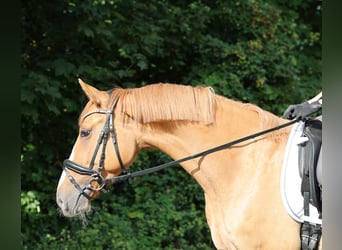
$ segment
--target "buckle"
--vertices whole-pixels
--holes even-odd
[[[89,182],[88,187],[93,191],[99,191],[103,189],[105,185],[106,184],[104,180],[105,180],[104,177],[103,177],[98,173],[94,174],[90,176],[93,177]]]

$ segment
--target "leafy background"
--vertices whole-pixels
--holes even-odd
[[[125,87],[137,87],[156,82],[166,82],[212,86],[217,93],[232,99],[253,103],[278,115],[282,113],[289,104],[298,103],[317,94],[321,88],[321,2],[309,0],[249,0],[239,1],[199,0],[189,1],[153,0],[149,1],[133,0],[102,0],[48,1],[28,0],[21,3],[22,48],[21,53],[22,70],[21,93],[21,195],[22,249],[214,249],[205,217],[203,193],[198,184],[178,166],[135,180],[132,185],[120,184],[111,189],[111,193],[102,195],[94,203],[95,209],[86,226],[78,219],[65,219],[58,214],[55,195],[63,159],[68,157],[77,134],[77,117],[87,101],[77,82],[77,76],[103,90],[116,86]],[[142,169],[168,161],[170,157],[152,150],[140,154],[131,169]]]

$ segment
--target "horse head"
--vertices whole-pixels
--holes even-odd
[[[79,133],[69,158],[64,161],[63,171],[58,184],[56,197],[57,203],[61,210],[64,216],[71,217],[79,215],[82,216],[91,210],[91,201],[99,195],[100,191],[110,184],[107,180],[119,175],[128,168],[135,158],[137,151],[137,146],[134,135],[129,130],[129,125],[123,132],[121,123],[115,116],[121,116],[115,109],[120,102],[118,95],[115,95],[115,90],[111,91],[101,91],[87,84],[80,79],[79,80],[82,89],[89,99],[79,118]]]

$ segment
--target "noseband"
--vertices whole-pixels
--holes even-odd
[[[119,162],[122,171],[125,173],[126,169],[122,161],[119,150],[115,131],[114,122],[114,109],[119,99],[116,99],[113,103],[112,107],[108,110],[95,110],[88,113],[83,116],[83,120],[87,117],[93,114],[102,114],[106,115],[106,120],[103,128],[99,136],[96,147],[89,165],[88,167],[83,166],[76,163],[68,159],[64,160],[63,166],[63,170],[66,174],[69,180],[80,193],[77,202],[82,194],[84,196],[89,200],[91,200],[90,194],[86,192],[87,190],[92,191],[105,191],[104,187],[108,183],[108,179],[104,178],[101,173],[104,167],[105,155],[106,146],[108,141],[109,135],[112,139],[112,140],[117,158]],[[88,175],[92,177],[92,178],[86,186],[82,187],[78,184],[74,177],[72,176],[68,170],[70,170],[78,174],[83,175]],[[93,170],[96,157],[99,151],[101,145],[102,143],[102,151],[100,157],[98,168],[97,170]]]

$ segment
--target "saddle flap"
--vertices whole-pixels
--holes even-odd
[[[302,184],[301,189],[302,195],[305,191],[310,193],[310,203],[313,205],[321,212],[322,210],[321,205],[322,207],[321,191],[318,183],[316,174],[317,170],[317,164],[320,152],[322,141],[322,122],[314,119],[310,119],[305,122],[305,127],[302,136],[308,139],[298,145],[299,147],[298,155],[299,159],[299,172],[302,179]]]

